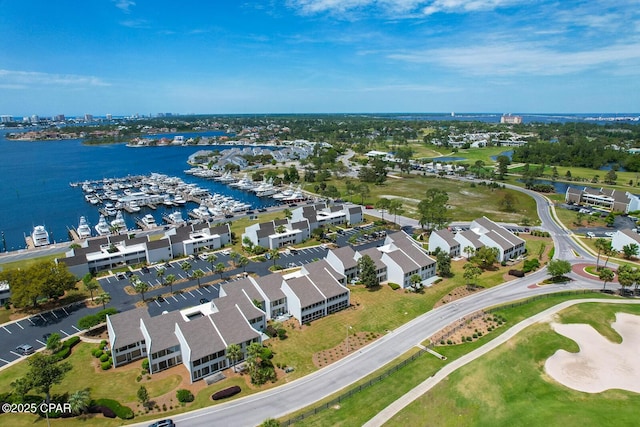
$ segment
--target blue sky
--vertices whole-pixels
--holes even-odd
[[[228,113],[415,112],[640,112],[640,0],[279,0],[218,0],[204,1],[126,0],[52,1],[0,0],[0,114],[24,115],[83,114]]]

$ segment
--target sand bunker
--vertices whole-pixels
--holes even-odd
[[[622,338],[622,344],[613,343],[601,335],[591,326],[584,324],[565,324],[551,323],[552,328],[558,333],[575,341],[581,350],[577,353],[571,353],[564,350],[559,350],[545,362],[545,371],[559,383],[576,390],[589,393],[597,393],[610,389],[622,389],[634,392],[640,393],[640,364],[637,359],[640,349],[640,316],[623,313],[617,313],[612,328],[619,333]]]

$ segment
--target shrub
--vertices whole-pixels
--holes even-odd
[[[396,290],[400,288],[400,284],[399,286],[398,284],[391,282],[388,283],[389,287],[393,290]]]
[[[112,307],[102,310],[95,314],[86,316],[79,319],[78,323],[79,329],[89,329],[101,323],[105,322],[107,315],[110,315],[118,313],[116,309]],[[100,346],[104,348],[104,345]],[[106,340],[105,343],[106,346]]]
[[[286,330],[282,328],[281,328],[277,330],[277,334],[280,340],[283,340],[287,338]]]
[[[447,340],[447,344],[449,345],[453,344],[452,340]]]
[[[540,267],[540,263],[538,259],[531,259],[529,260],[525,260],[524,264],[523,265],[523,271],[526,273],[533,271],[539,268]]]
[[[107,362],[109,359],[109,355],[105,353],[103,353],[100,357],[100,361],[103,362]]]
[[[239,386],[233,386],[219,391],[213,394],[212,397],[213,400],[218,400],[230,397],[235,395],[236,394],[240,393],[241,389]]]
[[[109,408],[104,406],[96,406],[91,408],[91,412],[96,413],[102,413],[104,417],[111,418],[116,418],[116,413]]]
[[[149,369],[149,360],[145,358],[142,362],[142,369],[148,371]]]
[[[121,419],[132,419],[134,416],[133,412],[128,406],[121,405],[118,401],[111,399],[99,399],[95,401],[97,406],[105,407],[110,410]]]
[[[107,343],[107,341],[105,340],[101,340],[100,344],[100,348],[103,349],[106,347]],[[110,312],[109,314],[111,314]],[[106,316],[105,317],[106,319]]]
[[[194,400],[194,396],[191,391],[190,391],[186,389],[179,389],[181,390],[177,390],[176,395],[179,402],[184,403],[191,402]]]
[[[272,325],[268,325],[266,329],[266,333],[271,337],[275,337],[278,335],[278,331]]]
[[[138,375],[136,378],[136,381],[139,382],[142,380],[142,375]]]
[[[525,276],[525,274],[522,270],[518,270],[513,269],[509,270],[508,274],[515,277],[519,277],[520,278]]]
[[[103,370],[107,370],[111,368],[112,366],[112,362],[109,360],[108,360],[101,363],[101,369]]]
[[[102,350],[100,350],[96,351],[93,355],[97,358],[101,358],[104,353]]]

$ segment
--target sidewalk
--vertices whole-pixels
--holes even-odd
[[[452,373],[504,343],[529,326],[545,320],[550,316],[573,305],[589,302],[590,303],[598,302],[610,304],[640,304],[640,301],[626,300],[592,299],[581,299],[563,302],[520,322],[496,338],[479,348],[463,356],[447,365],[435,374],[411,390],[381,411],[364,425],[364,427],[373,427],[382,426],[394,416],[411,403],[419,398],[424,394],[443,380]]]

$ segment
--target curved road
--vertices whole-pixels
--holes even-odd
[[[464,316],[485,308],[541,294],[546,294],[564,290],[591,289],[600,287],[600,282],[588,280],[572,274],[574,281],[564,284],[537,286],[546,276],[546,271],[542,269],[530,275],[464,298],[430,311],[404,325],[359,351],[329,366],[290,383],[227,403],[201,409],[173,417],[178,424],[182,422],[190,426],[207,426],[214,422],[224,420],[224,425],[254,426],[269,418],[278,418],[306,407],[348,386],[395,359],[441,329]],[[593,259],[592,255],[573,241],[569,231],[560,226],[553,220],[549,211],[549,200],[539,194],[514,187],[532,196],[536,200],[543,227],[551,233],[556,249],[555,256],[576,263]],[[416,220],[409,220],[408,225]]]

